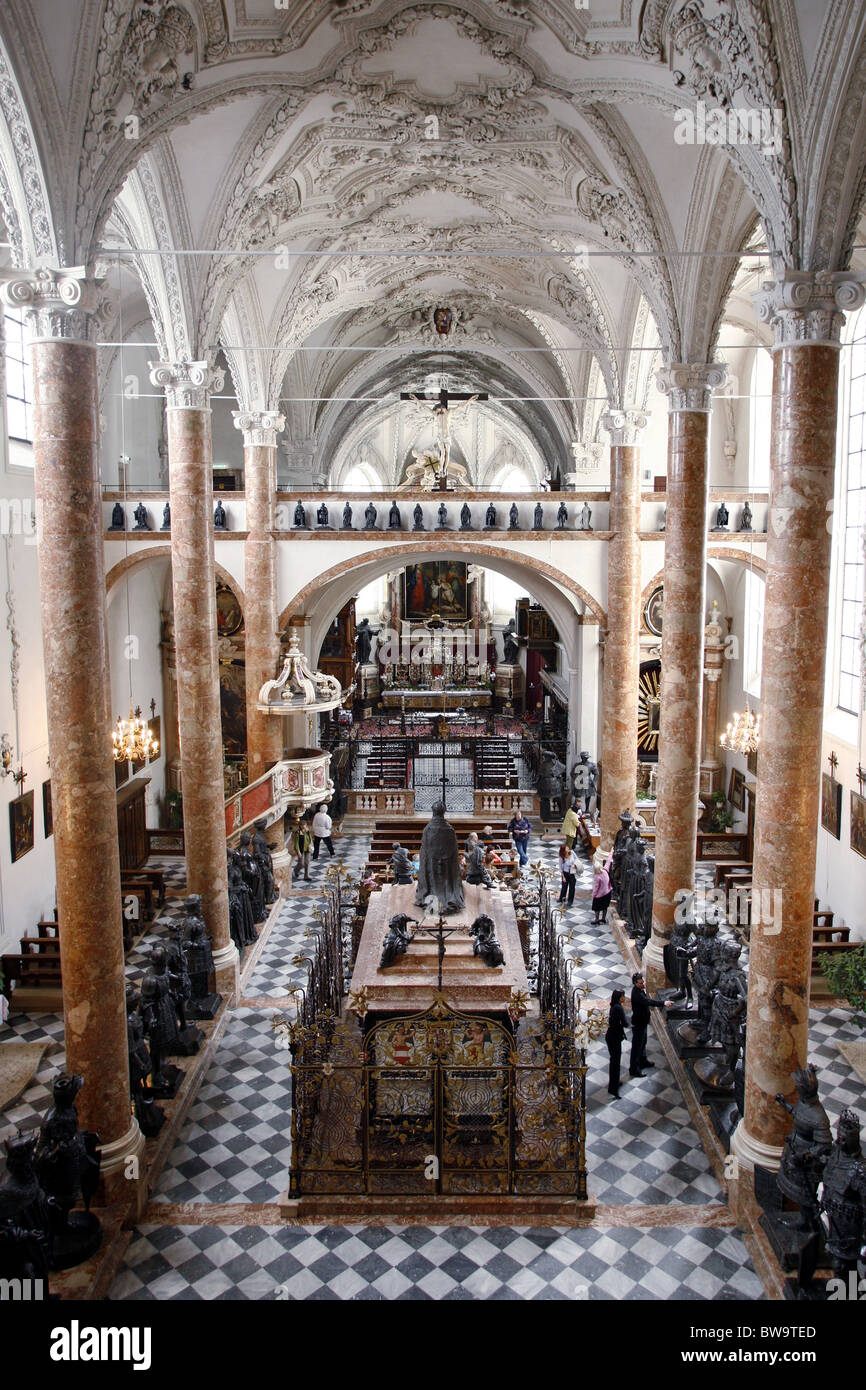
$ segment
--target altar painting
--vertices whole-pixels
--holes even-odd
[[[464,562],[428,561],[407,567],[403,576],[403,615],[410,621],[426,621],[437,616],[444,622],[466,622],[468,618],[468,583],[467,566]]]

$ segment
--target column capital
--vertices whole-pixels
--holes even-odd
[[[636,444],[637,434],[648,424],[648,416],[646,412],[633,408],[612,408],[602,414],[600,421],[601,428],[610,434],[612,446]]]
[[[211,393],[221,391],[225,373],[220,369],[214,368],[206,361],[182,361],[149,363],[151,384],[165,391],[167,409],[209,410]]]
[[[662,393],[669,396],[669,411],[710,411],[712,392],[725,384],[728,368],[726,363],[670,363],[661,368],[656,375],[657,386]]]
[[[85,342],[95,344],[100,331],[114,321],[117,310],[105,280],[88,274],[85,267],[64,268],[45,266],[18,272],[6,272],[0,290],[3,303],[13,308],[22,309],[32,318],[35,339]]]
[[[845,313],[857,310],[864,302],[866,290],[858,277],[851,272],[805,271],[784,268],[778,279],[763,282],[761,289],[753,297],[758,322],[770,325],[774,332],[776,348],[792,344],[802,344],[839,346]]]
[[[285,416],[277,411],[265,410],[256,411],[233,411],[232,414],[235,428],[243,432],[243,446],[257,446],[276,447],[277,436],[285,427]]]

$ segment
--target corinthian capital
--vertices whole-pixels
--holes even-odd
[[[30,317],[35,339],[95,342],[100,334],[116,317],[116,308],[104,279],[88,276],[84,267],[64,268],[43,267],[28,271],[7,273],[0,289],[3,302],[10,307],[24,310]]]
[[[209,409],[211,393],[222,390],[225,373],[220,369],[214,368],[206,361],[178,361],[174,362],[149,363],[151,384],[165,391],[167,409],[191,409],[202,410]]]
[[[849,272],[807,271],[784,269],[779,279],[763,282],[761,290],[753,296],[758,321],[773,327],[776,347],[794,343],[821,343],[838,347],[845,313],[856,310],[863,304],[866,291],[859,279]]]
[[[671,363],[660,369],[656,377],[659,390],[669,396],[669,411],[710,411],[712,392],[723,386],[726,380],[728,368],[726,363]]]
[[[285,427],[285,416],[277,411],[261,410],[249,412],[233,411],[232,414],[235,428],[242,431],[244,446],[259,446],[276,447],[277,436]]]
[[[648,424],[648,415],[643,411],[633,408],[616,409],[608,411],[601,415],[600,427],[611,435],[611,446],[636,444],[638,433]]]

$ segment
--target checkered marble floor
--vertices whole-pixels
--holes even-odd
[[[619,1209],[622,1225],[575,1229],[488,1227],[291,1226],[258,1223],[252,1204],[270,1206],[285,1189],[289,1164],[291,1085],[287,1053],[277,1047],[271,1024],[275,1008],[239,1005],[227,1023],[219,1047],[157,1186],[149,1214],[165,1211],[165,1217],[139,1225],[110,1292],[111,1299],[556,1299],[759,1298],[763,1293],[738,1232],[712,1223],[713,1207],[723,1198],[659,1048],[649,1047],[656,1065],[644,1078],[624,1079],[620,1102],[607,1096],[607,1053],[602,1040],[587,1053],[587,1157],[590,1195],[599,1203]],[[311,883],[294,885],[280,907],[242,988],[243,998],[280,998],[306,975],[292,957],[308,951],[313,915],[329,862],[326,856],[311,864]],[[609,927],[591,925],[591,868],[587,858],[581,865],[575,905],[562,916],[560,930],[571,934],[566,950],[582,960],[578,974],[589,983],[592,1000],[607,1001],[611,988],[630,985],[630,973]],[[813,1011],[811,1056],[822,1076],[822,1097],[832,1120],[847,1103],[862,1109],[863,1087],[835,1046],[837,1039],[858,1036],[847,1010]],[[0,1137],[43,1114],[49,1103],[51,1078],[62,1065],[62,1020],[52,1015],[14,1015],[5,1036],[49,1039],[54,1050],[45,1056],[34,1084],[2,1118]],[[657,1204],[672,1216],[672,1204],[683,1205],[683,1224],[675,1226],[628,1225],[628,1209]],[[335,839],[336,856],[355,874],[365,863],[370,840],[364,835]],[[554,868],[560,837],[555,827],[532,838],[529,860]],[[217,1203],[238,1207],[238,1223],[210,1224],[205,1213]],[[202,1206],[202,1224],[191,1221],[189,1205],[175,1215],[170,1208],[182,1202]],[[695,1207],[707,1212],[707,1225],[694,1225]]]
[[[607,1228],[347,1226],[277,1227],[149,1226],[142,1224],[109,1294],[113,1300],[182,1299],[380,1301],[549,1301],[761,1299],[763,1291],[739,1237],[731,1230],[712,1228]]]

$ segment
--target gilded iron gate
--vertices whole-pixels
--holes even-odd
[[[557,1026],[554,1018],[521,1024],[519,1041],[507,1026],[489,1017],[462,1014],[441,998],[420,1014],[375,1022],[363,1036],[353,1022],[344,1021],[325,1027],[289,1026],[293,1082],[291,1195],[319,1194],[420,1195],[555,1195],[586,1198],[584,1097],[586,1067],[571,1031]]]

